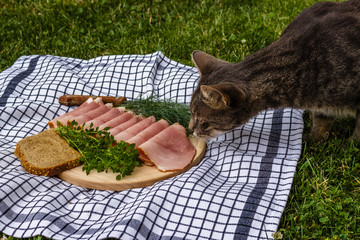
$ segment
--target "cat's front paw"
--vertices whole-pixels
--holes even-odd
[[[360,142],[360,133],[355,129],[352,135],[348,140],[348,141],[353,142]]]
[[[316,111],[312,112],[312,118],[313,122],[312,124],[311,135],[312,137],[315,142],[321,142],[325,140],[329,137],[329,132],[333,123],[335,118],[333,116],[329,116],[321,112],[317,112]]]
[[[318,142],[322,142],[326,140],[329,136],[329,131],[321,131],[318,129],[312,129],[311,132],[311,136],[314,141],[320,143]]]

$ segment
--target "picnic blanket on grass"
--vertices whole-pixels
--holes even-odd
[[[17,142],[27,136],[36,134],[48,128],[48,121],[72,109],[58,103],[58,98],[64,94],[85,95],[124,96],[129,100],[153,93],[161,98],[168,99],[183,103],[188,103],[200,77],[196,68],[184,65],[169,59],[160,52],[146,55],[124,55],[104,56],[87,60],[47,55],[43,56],[33,55],[20,57],[11,67],[0,73],[0,231],[13,237],[23,238],[40,235],[53,239],[102,239],[106,238],[127,239],[272,239],[272,234],[276,231],[287,200],[300,154],[303,126],[302,111],[291,109],[272,110],[261,113],[245,125],[234,130],[207,141],[207,150],[205,156],[199,165],[180,175],[145,188],[138,188],[119,192],[93,190],[70,184],[58,178],[31,175],[24,170],[13,153]]]

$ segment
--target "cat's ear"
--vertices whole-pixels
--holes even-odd
[[[228,62],[218,59],[204,52],[200,51],[197,50],[192,53],[192,60],[202,76],[203,75],[213,72],[211,71],[216,68],[218,65],[223,64],[227,64]]]
[[[226,109],[230,107],[236,107],[240,104],[246,101],[247,97],[245,88],[242,88],[236,84],[232,83],[219,83],[221,84],[209,85],[201,85],[200,88],[201,97],[204,103],[210,107],[214,109]]]
[[[214,109],[223,109],[228,108],[230,104],[230,100],[228,95],[220,90],[221,89],[218,89],[216,85],[201,85],[200,87],[201,97],[205,104]]]

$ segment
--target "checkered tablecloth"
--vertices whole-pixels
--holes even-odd
[[[101,239],[106,238],[129,239],[272,239],[272,234],[276,231],[288,197],[297,163],[300,155],[303,125],[302,111],[290,109],[263,112],[244,126],[212,139],[207,142],[208,147],[204,158],[199,165],[182,174],[149,187],[133,189],[119,192],[92,190],[70,184],[57,178],[31,175],[24,170],[13,153],[16,143],[24,137],[35,134],[46,129],[48,121],[70,110],[67,106],[59,105],[58,97],[65,94],[124,96],[130,100],[142,95],[154,93],[161,97],[188,104],[200,75],[195,68],[178,63],[167,58],[160,52],[146,55],[126,55],[104,56],[86,60],[54,56],[22,56],[10,67],[0,74],[0,231],[11,236],[22,238],[39,235],[54,239]]]

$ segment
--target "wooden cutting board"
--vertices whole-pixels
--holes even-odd
[[[84,170],[83,172],[81,166],[62,172],[59,177],[64,180],[75,185],[92,189],[103,190],[121,191],[126,189],[139,188],[150,186],[159,181],[173,177],[186,171],[200,162],[204,155],[206,150],[206,144],[204,140],[191,136],[188,138],[195,148],[196,149],[196,153],[190,165],[183,170],[170,172],[161,172],[154,166],[148,166],[144,164],[135,168],[132,174],[119,180],[116,180],[117,173],[108,172],[108,173],[102,172],[98,173],[95,169],[88,176]]]

